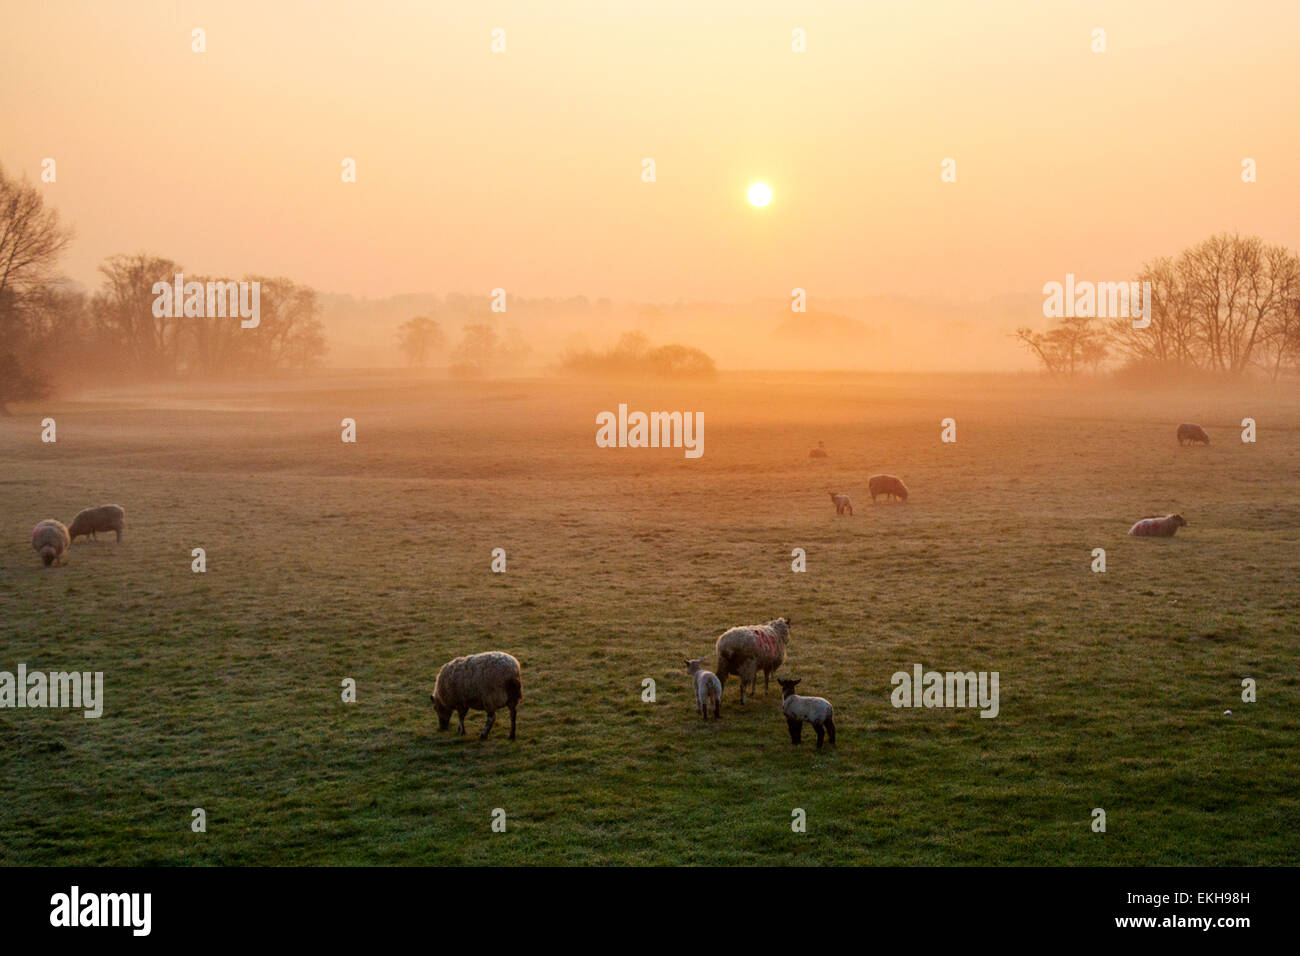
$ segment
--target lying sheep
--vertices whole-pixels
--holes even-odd
[[[810,450],[809,455],[810,458],[828,458],[828,453],[824,446],[824,442],[820,441],[819,440],[817,448]]]
[[[703,659],[685,659],[686,672],[691,675],[695,692],[697,707],[703,719],[707,720],[708,705],[712,703],[715,719],[720,719],[720,701],[722,690],[721,683],[715,673],[702,669]]]
[[[470,708],[487,711],[487,719],[479,738],[486,739],[494,724],[497,709],[509,707],[511,722],[509,740],[516,740],[516,708],[522,697],[519,661],[508,653],[492,651],[456,658],[442,666],[437,676],[431,699],[438,716],[440,730],[447,730],[453,711],[459,716],[458,734],[465,735],[464,718]]]
[[[802,726],[804,721],[810,722],[817,734],[817,748],[822,747],[824,737],[828,738],[831,744],[835,744],[835,731],[832,706],[826,699],[819,697],[810,697],[800,696],[794,693],[794,688],[801,679],[782,679],[778,681],[782,689],[783,698],[782,711],[786,718],[792,744],[797,746],[801,741]]]
[[[45,567],[64,563],[63,556],[70,544],[69,530],[62,523],[55,519],[46,519],[37,523],[32,532],[31,539],[32,547],[40,556]]]
[[[97,532],[115,531],[118,543],[122,540],[125,518],[124,509],[118,505],[106,505],[95,508],[84,509],[76,515],[69,529],[71,540],[81,535],[96,539]]]
[[[869,478],[868,487],[874,504],[877,496],[881,494],[907,502],[909,491],[900,479],[891,475],[878,474]]]
[[[740,703],[745,703],[745,688],[748,683],[752,693],[756,692],[756,676],[759,669],[763,671],[767,691],[770,674],[778,669],[785,659],[786,646],[789,641],[790,619],[783,617],[762,625],[731,628],[718,638],[716,644],[717,662],[714,668],[723,688],[729,674],[738,674],[741,680]]]
[[[1173,537],[1179,527],[1188,526],[1186,521],[1180,514],[1171,514],[1160,517],[1150,517],[1139,520],[1129,530],[1129,535],[1136,536]]]
[[[830,497],[835,507],[837,515],[841,515],[847,512],[852,517],[853,511],[851,501],[848,495],[829,492]]]
[[[1195,443],[1199,442],[1208,446],[1210,443],[1210,439],[1202,427],[1197,424],[1180,424],[1177,429],[1177,436],[1180,446],[1187,442]]]

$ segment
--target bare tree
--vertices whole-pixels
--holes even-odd
[[[1057,326],[1044,333],[1035,332],[1027,327],[1020,327],[1014,336],[1038,357],[1047,372],[1056,380],[1073,380],[1087,368],[1096,370],[1107,357],[1107,349],[1104,332],[1091,317],[1070,316],[1060,318]]]
[[[401,325],[398,330],[399,346],[406,355],[409,365],[425,366],[430,352],[439,351],[444,347],[446,339],[439,323],[430,317],[421,315],[411,318]]]

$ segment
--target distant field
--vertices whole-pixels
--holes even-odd
[[[24,408],[0,423],[0,669],[103,671],[106,701],[101,720],[57,710],[0,710],[0,862],[8,864],[1287,864],[1299,857],[1300,395],[1062,393],[1019,379],[751,375],[691,387],[517,381],[463,383],[339,375],[263,389],[173,388]],[[721,630],[785,615],[795,622],[785,675],[836,705],[836,747],[790,746],[776,686],[742,709],[731,680],[719,724],[695,716],[681,659],[710,653]],[[523,663],[518,742],[507,742],[508,717],[481,743],[482,713],[471,713],[466,738],[438,732],[429,697],[437,667],[456,654],[506,649]],[[705,412],[704,454],[595,447],[595,413],[618,406]],[[1000,713],[892,708],[890,676],[918,662],[928,669],[1000,672]],[[110,501],[127,508],[127,539],[74,544],[67,567],[45,570],[27,543],[34,522]],[[1190,523],[1172,541],[1126,537],[1138,516],[1180,510]],[[909,505],[871,504],[865,480],[878,470],[901,475],[914,493]],[[1214,440],[1209,448],[1178,448],[1178,422],[1200,421]],[[851,494],[857,515],[837,519],[826,491]],[[57,418],[57,444],[38,441],[43,416]],[[358,420],[358,444],[339,441],[341,418]],[[957,419],[958,442],[941,444],[939,421]],[[1258,420],[1258,443],[1239,441],[1244,416]],[[208,573],[190,572],[193,547],[207,549]],[[1242,678],[1258,681],[1259,702],[1241,703]],[[208,833],[190,832],[192,808],[207,810]],[[356,678],[359,702],[340,702],[343,678]],[[790,572],[794,547],[807,549],[807,573]],[[1107,573],[1089,571],[1095,547],[1107,549]],[[495,547],[507,551],[507,573],[488,570]],[[807,811],[807,833],[791,833],[792,809]],[[658,703],[641,702],[643,679],[657,681]],[[506,810],[507,832],[490,832],[493,808]],[[1090,830],[1095,807],[1106,809],[1107,833]],[[832,457],[806,457],[820,439]]]

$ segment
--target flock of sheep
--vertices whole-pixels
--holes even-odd
[[[465,734],[464,719],[469,709],[486,711],[487,718],[479,739],[487,739],[500,709],[509,709],[511,724],[509,740],[516,740],[518,703],[523,699],[519,660],[505,652],[491,651],[456,658],[439,669],[431,699],[442,730],[448,729],[453,712],[458,716],[458,734]],[[703,668],[703,658],[685,659],[686,671],[692,682],[697,710],[706,721],[711,708],[715,719],[720,718],[722,692],[728,677],[734,673],[740,680],[740,704],[745,704],[746,688],[754,695],[758,671],[762,670],[766,694],[771,676],[784,662],[790,635],[790,619],[784,616],[760,625],[733,627],[722,634],[715,643],[716,673]],[[98,532],[115,532],[120,543],[125,526],[125,511],[120,505],[105,505],[80,511],[69,527],[55,519],[44,519],[34,527],[30,541],[46,567],[63,563],[72,541],[79,536],[95,538]],[[826,738],[835,743],[833,706],[824,698],[797,695],[794,690],[800,679],[777,679],[782,691],[782,707],[792,744],[799,745],[804,722],[815,728],[818,749]],[[1134,536],[1171,537],[1188,522],[1179,514],[1142,518],[1128,530]],[[869,477],[868,488],[874,502],[879,495],[906,502],[910,494],[904,483],[896,476],[880,474]],[[1200,425],[1184,424],[1177,427],[1177,441],[1209,445],[1209,437]],[[849,495],[829,492],[837,514],[854,514]],[[809,457],[827,458],[823,442]]]
[[[84,536],[97,539],[97,533],[115,531],[117,541],[121,542],[125,524],[125,511],[120,505],[104,505],[99,507],[81,510],[74,518],[70,527],[55,519],[45,519],[37,523],[32,532],[31,539],[32,546],[47,567],[66,563],[65,555],[75,537]]]

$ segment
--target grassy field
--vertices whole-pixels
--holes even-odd
[[[97,721],[66,710],[0,710],[0,862],[8,864],[1294,864],[1300,839],[1297,648],[1300,619],[1300,396],[1226,391],[1160,396],[1106,389],[1065,394],[1025,380],[751,374],[705,386],[577,385],[545,380],[468,383],[337,375],[261,388],[174,388],[23,408],[0,422],[0,669],[103,671],[106,713]],[[836,705],[836,747],[790,746],[776,686],[742,709],[729,682],[720,723],[695,717],[682,658],[710,655],[721,630],[786,614],[794,621],[785,675]],[[505,649],[522,661],[524,692],[517,743],[507,741],[508,718],[480,743],[481,712],[470,715],[467,738],[439,732],[428,700],[437,668],[453,655]],[[595,414],[618,406],[705,412],[705,454],[595,447]],[[1000,672],[1000,714],[890,706],[890,675],[918,663],[929,669]],[[34,522],[109,501],[127,508],[127,539],[76,543],[65,568],[43,569],[27,541]],[[1171,541],[1126,537],[1134,519],[1177,509],[1190,523]],[[871,504],[865,479],[879,470],[901,475],[913,491],[909,505]],[[1209,448],[1178,448],[1177,422],[1200,421],[1214,438]],[[850,493],[858,514],[837,519],[827,490]],[[57,418],[58,443],[39,442],[43,416]],[[341,418],[357,419],[358,443],[339,441]],[[1259,421],[1257,444],[1239,441],[1244,416]],[[958,442],[941,444],[939,421],[957,419]],[[1258,703],[1240,701],[1242,678],[1258,681]],[[208,833],[190,832],[192,808],[206,809]],[[340,702],[343,678],[356,678],[358,703]],[[488,570],[495,547],[507,551],[507,573]],[[807,573],[791,573],[794,547],[807,550]],[[190,571],[194,547],[206,549],[208,572]],[[792,809],[807,811],[807,833],[791,832]],[[1108,571],[1090,572],[1095,547],[1106,548]],[[506,810],[507,832],[491,832],[493,808]],[[657,681],[657,703],[641,701],[643,679]],[[1094,807],[1107,811],[1106,833],[1090,829]],[[806,457],[820,438],[832,457]]]

